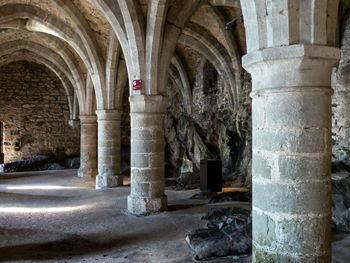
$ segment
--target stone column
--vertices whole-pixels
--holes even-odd
[[[96,189],[109,188],[118,186],[123,185],[123,179],[120,173],[120,131],[121,115],[120,111],[116,110],[97,110],[98,122],[98,175],[96,178]]]
[[[80,115],[81,133],[81,151],[80,149],[81,154],[80,159],[81,161],[80,168],[78,171],[78,176],[88,179],[95,178],[97,174],[97,117],[94,115]]]
[[[134,214],[146,214],[165,210],[167,206],[167,198],[164,193],[164,129],[165,99],[161,96],[152,96],[136,95],[130,97],[131,127],[131,193],[128,198],[128,210]]]
[[[253,224],[253,262],[331,262],[331,97],[332,93],[331,84],[331,72],[339,57],[339,49],[323,46],[295,45],[267,49],[251,52],[243,58],[243,66],[252,75],[253,89],[251,96],[253,100]]]

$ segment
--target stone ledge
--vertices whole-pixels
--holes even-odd
[[[84,125],[85,124],[96,124],[97,126],[97,116],[95,115],[80,115],[79,118],[80,119],[80,123]]]
[[[252,66],[253,64],[265,61],[282,60],[298,58],[321,59],[332,60],[336,63],[340,58],[340,52],[339,48],[326,46],[310,45],[292,45],[286,46],[274,47],[256,51],[251,52],[244,56],[243,55],[242,61],[243,67],[246,68]]]
[[[129,97],[130,105],[130,112],[131,114],[138,113],[142,114],[143,113],[162,114],[166,114],[165,113],[166,98],[164,96],[152,95],[135,95]]]
[[[123,113],[119,110],[97,110],[96,112],[98,121],[104,120],[109,121],[115,120],[116,121],[121,121],[122,115]]]

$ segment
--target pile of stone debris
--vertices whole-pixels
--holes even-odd
[[[350,232],[350,167],[338,164],[333,166],[332,183],[332,224],[333,232],[339,233],[340,232]]]
[[[195,260],[199,261],[222,262],[235,262],[227,259],[248,258],[251,254],[252,234],[252,221],[251,212],[245,209],[234,207],[227,208],[212,208],[201,218],[208,221],[207,228],[197,229],[193,230],[187,235],[186,240],[189,245],[195,252]],[[337,166],[333,167],[332,182],[332,229],[334,233],[350,232],[350,167]],[[251,193],[242,193],[236,192],[234,193],[224,193],[214,196],[208,203],[220,203],[236,201],[243,202],[251,202]],[[220,258],[225,261],[214,261]],[[243,262],[242,259],[236,262]]]
[[[214,208],[208,211],[207,214],[202,217],[202,220],[208,220],[207,228],[197,229],[190,232],[187,236],[186,241],[195,252],[196,253],[195,260],[203,260],[224,257],[228,257],[232,256],[237,258],[249,256],[251,254],[252,244],[252,219],[250,211],[242,208],[233,207],[231,208]]]
[[[3,173],[21,172],[28,171],[36,171],[51,170],[74,169],[78,169],[80,166],[80,157],[68,157],[56,158],[45,155],[39,155],[32,157],[28,158],[18,161],[6,163],[0,165],[0,172]]]

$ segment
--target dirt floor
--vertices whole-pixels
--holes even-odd
[[[76,170],[22,173],[10,174],[0,174],[0,262],[103,262],[126,263],[192,263],[193,253],[185,241],[186,234],[192,229],[205,226],[205,222],[201,222],[200,218],[209,208],[219,205],[208,205],[203,201],[188,199],[199,190],[179,191],[167,190],[169,202],[169,211],[145,217],[136,217],[127,213],[126,208],[126,199],[131,189],[127,186],[105,190],[94,190],[91,182],[87,182],[76,177]],[[350,262],[350,235],[338,235],[333,244],[333,262],[340,263]],[[219,206],[236,206],[249,208],[251,204],[245,203],[231,202]],[[219,262],[250,262],[250,258],[238,261],[230,260],[210,261],[210,263]]]

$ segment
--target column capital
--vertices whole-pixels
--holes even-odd
[[[115,109],[109,109],[107,110],[97,110],[96,112],[98,120],[115,120],[120,121],[122,116],[122,111]]]
[[[331,85],[331,79],[330,74],[333,68],[337,63],[340,57],[340,50],[334,47],[311,45],[292,45],[290,46],[283,46],[254,51],[244,56],[242,62],[245,69],[252,75],[253,85],[253,91],[265,89],[275,89],[291,87],[325,87],[329,88]]]
[[[68,125],[73,128],[75,128],[79,127],[80,121],[79,119],[71,119],[68,121]]]
[[[166,102],[166,97],[157,95],[135,95],[129,97],[130,105],[130,112],[133,113],[159,113],[164,114],[165,110]]]
[[[95,115],[80,115],[79,117],[81,124],[97,124],[97,116]]]

